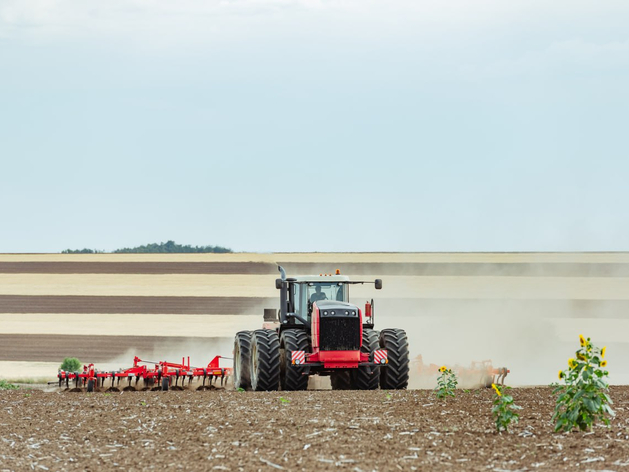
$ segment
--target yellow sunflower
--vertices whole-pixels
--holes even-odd
[[[495,391],[498,396],[502,396],[502,395],[499,388],[493,383],[492,382],[492,387]]]
[[[607,365],[607,361],[605,360],[603,360],[600,364],[601,367],[606,367]]]
[[[602,348],[601,353],[601,357],[603,358],[605,357],[606,347],[606,346]]]
[[[574,358],[570,358],[568,361],[568,363],[569,367],[574,368],[577,364],[577,363]]]
[[[579,335],[580,341],[581,346],[585,346],[586,341],[584,337],[582,336],[584,335]]]
[[[447,368],[446,366],[441,366],[443,367],[440,367],[439,371],[443,373],[444,372],[448,369]]]
[[[560,369],[558,376],[558,377],[560,380],[563,379],[564,375],[563,371],[561,370]]]

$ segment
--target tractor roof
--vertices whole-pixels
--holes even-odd
[[[298,276],[293,278],[298,282],[310,282],[314,283],[337,282],[347,282],[351,280],[348,276],[340,275],[307,275],[305,276]]]

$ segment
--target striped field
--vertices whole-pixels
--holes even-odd
[[[377,328],[400,327],[408,330],[413,355],[422,354],[425,362],[463,364],[492,357],[494,364],[511,368],[511,384],[550,383],[576,347],[579,333],[592,337],[596,344],[607,345],[613,383],[629,383],[629,366],[624,366],[629,350],[629,260],[628,253],[552,253],[422,254],[379,253],[238,254],[139,255],[108,255],[12,254],[0,255],[0,378],[55,376],[58,365],[65,356],[77,356],[83,361],[120,367],[130,362],[134,354],[172,360],[191,354],[194,364],[204,364],[215,354],[230,355],[233,332],[260,327],[263,308],[278,308],[273,280],[278,276],[276,262],[285,267],[289,275],[329,273],[337,268],[353,278],[363,280],[384,279],[384,289],[376,292],[372,285],[352,286],[352,301],[361,306],[368,299],[375,298]]]

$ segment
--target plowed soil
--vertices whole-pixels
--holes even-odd
[[[326,272],[339,267],[345,273],[355,275],[371,275],[378,274],[382,276],[400,275],[429,276],[468,276],[491,275],[499,273],[503,276],[571,277],[586,274],[591,277],[629,277],[629,264],[615,263],[587,263],[549,262],[541,264],[500,262],[490,263],[466,262],[340,262],[332,256],[329,261],[309,262],[295,262],[278,260],[277,264],[282,265],[288,272],[305,274]],[[141,274],[278,274],[276,263],[235,261],[227,262],[159,262],[153,261],[141,262],[103,261],[0,261],[0,273],[27,274]]]
[[[258,306],[273,306],[277,303],[275,299],[271,299],[248,297],[180,297],[140,296],[34,296],[0,295],[0,313],[95,313],[104,314],[113,313],[132,314],[136,313],[173,314],[179,313],[186,314],[230,314],[259,313]]]
[[[521,410],[521,421],[508,433],[497,434],[490,415],[492,390],[459,391],[457,397],[444,402],[436,399],[430,390],[349,392],[345,391],[271,392],[236,392],[231,390],[105,393],[22,391],[0,391],[0,470],[140,470],[174,468],[188,470],[341,470],[356,471],[387,470],[624,470],[629,464],[628,387],[614,387],[611,391],[617,415],[610,428],[598,425],[591,432],[553,433],[551,418],[554,401],[550,388],[513,389],[512,393]]]
[[[54,362],[67,357],[77,357],[81,359],[89,359],[93,363],[108,362],[124,353],[133,352],[137,355],[171,351],[178,346],[186,346],[180,352],[195,350],[203,352],[208,347],[216,349],[219,345],[223,347],[223,352],[229,353],[233,342],[233,338],[217,338],[187,337],[183,338],[152,336],[101,336],[96,343],[93,337],[76,335],[70,336],[44,335],[0,335],[0,351],[3,360],[18,361],[25,359],[40,362]],[[133,357],[128,355],[125,365],[132,362]],[[50,373],[52,377],[56,377],[56,371]],[[203,365],[207,364],[209,357]],[[203,357],[204,361],[208,356]]]

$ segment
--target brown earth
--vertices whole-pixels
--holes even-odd
[[[66,357],[76,357],[86,362],[97,363],[108,362],[130,351],[139,356],[152,355],[162,352],[166,353],[178,346],[186,346],[178,351],[183,355],[190,355],[190,350],[203,351],[204,345],[206,354],[201,359],[207,364],[213,355],[221,354],[225,355],[230,353],[234,338],[181,337],[167,336],[96,336],[74,335],[6,335],[0,334],[0,359],[6,361],[58,362]],[[133,356],[129,355],[121,360],[130,365],[133,360]],[[228,346],[220,352],[213,352],[217,345]],[[160,358],[156,361],[172,360]],[[50,373],[54,378],[56,371]]]
[[[253,297],[167,297],[153,296],[149,297],[137,296],[46,296],[0,295],[0,313],[97,313],[101,314],[116,313],[130,314],[139,313],[168,314],[226,314],[259,313],[259,307],[266,306],[273,306],[277,303],[275,298],[269,299]]]
[[[479,276],[486,275],[558,277],[629,277],[629,264],[600,262],[592,263],[549,262],[533,264],[525,262],[510,263],[506,262],[491,263],[463,262],[340,262],[331,258],[330,261],[306,262],[278,261],[289,273],[310,274],[329,272],[338,268],[345,274],[355,275],[370,275],[377,274],[381,276],[401,275],[412,276]],[[276,264],[268,262],[246,262],[242,261],[222,262],[178,262],[174,261],[160,262],[152,261],[140,262],[96,261],[91,262],[83,261],[0,261],[0,273],[31,274],[249,274],[262,275],[278,273]]]
[[[135,470],[175,468],[187,470],[340,470],[357,471],[380,470],[621,470],[629,464],[629,387],[612,387],[611,392],[617,415],[610,428],[597,425],[592,432],[554,433],[551,420],[554,399],[549,388],[512,389],[516,403],[523,407],[520,423],[512,427],[510,433],[497,434],[490,415],[492,390],[459,391],[455,399],[440,402],[428,390],[351,392],[345,391],[274,392],[257,393],[216,390],[211,391],[94,393],[27,391],[0,391],[0,470]]]
[[[260,314],[262,307],[277,307],[278,303],[277,298],[255,297],[210,297],[192,296],[188,297],[152,296],[89,296],[21,295],[0,295],[0,313],[53,313],[143,314]],[[383,298],[376,300],[379,312],[401,317],[408,315],[409,310],[430,315],[434,310],[441,316],[482,309],[486,314],[503,313],[507,308],[513,316],[541,317],[556,317],[558,313],[569,309],[573,318],[625,318],[629,307],[629,300],[517,300],[517,304],[505,299],[469,299],[407,298],[389,299]]]

